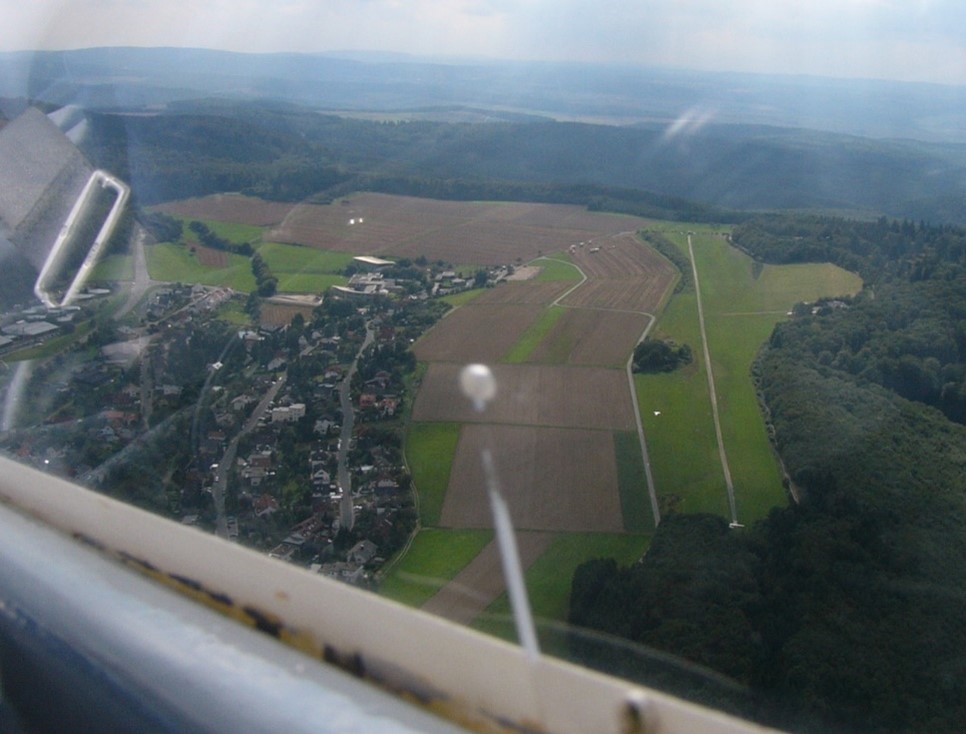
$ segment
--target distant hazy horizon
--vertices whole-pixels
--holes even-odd
[[[259,53],[296,52],[344,56],[364,52],[412,55],[430,60],[559,61],[703,71],[724,71],[926,82],[966,86],[966,4],[956,0],[897,2],[866,0],[731,0],[650,0],[642,3],[611,0],[411,0],[307,1],[216,0],[200,5],[181,0],[140,0],[136,3],[95,0],[19,2],[0,0],[5,29],[0,40],[0,51],[73,49],[96,47],[191,47]]]

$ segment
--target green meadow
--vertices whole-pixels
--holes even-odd
[[[238,223],[204,219],[198,220],[188,217],[178,217],[184,224],[184,237],[194,240],[194,233],[187,227],[191,221],[201,221],[215,234],[237,244],[248,242],[254,245],[261,241],[262,235],[266,228]]]
[[[353,255],[347,253],[321,250],[301,246],[269,242],[261,245],[256,249],[276,276],[284,273],[341,275],[346,268],[352,261]]]
[[[539,628],[541,622],[562,622],[567,619],[572,575],[577,566],[591,558],[615,558],[620,565],[628,565],[639,559],[647,549],[650,539],[650,535],[587,533],[561,533],[556,535],[548,548],[524,573],[531,609]],[[502,593],[472,625],[479,630],[509,639],[516,638],[508,596]],[[561,641],[551,628],[538,630],[542,646],[552,653]]]
[[[569,260],[569,256],[563,253],[556,253],[556,254],[536,259],[529,264],[537,266],[542,268],[541,272],[534,278],[534,282],[561,281],[575,281],[580,279],[580,272],[576,267],[568,262],[562,262],[562,260]]]
[[[446,295],[439,299],[454,308],[469,303],[483,293],[485,289],[480,288],[478,289],[472,289]]]
[[[747,522],[765,515],[770,508],[784,501],[779,467],[770,446],[750,372],[755,357],[777,322],[783,319],[796,302],[855,292],[862,286],[858,276],[828,264],[772,266],[759,264],[705,228],[696,230],[693,240],[725,448],[733,480],[739,521]],[[695,363],[675,373],[660,375],[640,375],[635,378],[655,482],[664,510],[715,512],[728,518],[727,496],[714,433],[694,291],[676,294],[658,323],[658,335],[692,345]],[[687,236],[678,232],[667,232],[670,239],[687,255]]]
[[[223,268],[203,266],[186,246],[177,244],[163,243],[146,247],[147,264],[151,279],[161,281],[204,284],[229,287],[239,291],[249,292],[255,289],[255,281],[251,271],[249,258],[235,254],[227,254],[228,264]]]
[[[638,434],[631,431],[615,431],[613,435],[620,501],[624,527],[627,532],[639,533],[651,531],[655,526],[646,479],[646,475],[642,458]]]
[[[100,260],[91,271],[89,278],[89,282],[110,281],[128,281],[133,280],[134,275],[133,256],[125,254],[112,254]]]
[[[342,273],[352,259],[352,254],[322,251],[304,247],[274,243],[263,243],[256,248],[278,280],[278,291],[292,293],[322,293],[333,285],[344,285],[348,280]],[[224,286],[248,293],[255,288],[250,259],[241,255],[226,253],[228,264],[224,267],[203,266],[185,245],[164,243],[150,246],[146,249],[150,274],[154,280]],[[122,267],[119,262],[114,268]]]
[[[418,494],[421,524],[426,528],[438,525],[452,465],[460,434],[460,425],[453,423],[412,423],[407,433],[405,444],[406,459]]]
[[[424,528],[418,532],[405,556],[397,563],[380,583],[379,590],[381,594],[400,602],[416,607],[421,606],[480,553],[493,537],[492,530],[457,530],[434,528]]]

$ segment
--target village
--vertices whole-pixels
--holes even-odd
[[[503,279],[507,268],[465,279],[444,268],[399,267],[393,261],[359,257],[348,284],[312,301],[317,305],[294,310],[289,324],[254,321],[238,328],[223,317],[246,299],[224,287],[171,284],[155,289],[140,310],[138,322],[112,320],[92,299],[66,313],[35,308],[6,315],[7,350],[38,342],[47,334],[73,334],[74,322],[84,324],[85,334],[72,347],[47,359],[10,362],[8,389],[30,394],[31,385],[48,385],[43,398],[15,401],[17,414],[5,415],[0,449],[23,461],[278,558],[356,585],[371,585],[374,573],[406,543],[418,521],[402,450],[403,416],[420,378],[411,344],[450,307],[435,296]],[[98,289],[90,297],[108,298],[111,292]]]

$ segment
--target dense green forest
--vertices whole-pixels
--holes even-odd
[[[859,297],[799,306],[795,317],[777,327],[754,369],[768,425],[795,499],[750,528],[731,530],[722,518],[673,514],[663,521],[644,560],[625,569],[608,560],[592,561],[576,570],[569,618],[576,625],[611,634],[709,668],[733,681],[730,686],[668,664],[663,657],[600,652],[577,638],[573,652],[590,664],[612,667],[684,694],[793,731],[960,731],[966,718],[966,439],[963,393],[966,338],[966,270],[963,259],[964,230],[898,222],[854,222],[830,218],[775,216],[748,221],[735,229],[734,241],[763,260],[782,262],[831,259],[865,273],[867,288]]]
[[[947,196],[961,184],[966,166],[958,150],[937,150],[910,142],[875,143],[829,134],[735,125],[710,125],[682,140],[671,140],[661,126],[612,126],[542,120],[465,123],[427,121],[379,122],[339,117],[281,103],[273,105],[210,100],[175,103],[159,114],[90,113],[91,132],[83,147],[92,160],[129,181],[142,205],[214,192],[240,191],[277,200],[328,199],[355,189],[452,199],[504,199],[576,204],[658,218],[708,222],[735,222],[747,218],[745,211],[775,209],[845,209],[905,216],[934,215],[941,209],[947,221],[966,221],[963,203]]]
[[[584,205],[590,208],[658,218],[714,222],[736,222],[745,215],[674,196],[602,183],[571,183],[575,178],[562,171],[560,179],[548,168],[550,157],[536,161],[536,169],[494,176],[486,158],[456,166],[441,152],[459,148],[461,158],[468,154],[490,127],[526,129],[527,125],[464,125],[424,122],[400,124],[366,122],[294,110],[211,103],[213,107],[190,105],[190,111],[154,116],[92,114],[92,132],[83,149],[98,164],[131,182],[136,200],[142,205],[233,190],[273,200],[329,202],[336,197],[360,190],[452,200],[505,200]]]

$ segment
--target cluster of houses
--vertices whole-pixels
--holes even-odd
[[[187,335],[203,336],[216,307],[232,296],[227,289],[174,285],[153,292],[142,328],[116,327],[116,332],[130,349],[104,350],[94,359],[73,367],[62,381],[59,400],[74,411],[62,425],[78,435],[78,442],[59,437],[55,447],[39,433],[14,448],[25,460],[76,476],[136,441],[147,427],[168,416],[178,416],[197,397],[195,385],[203,382],[210,391],[202,424],[192,427],[191,466],[177,468],[177,489],[182,499],[171,508],[187,524],[212,524],[212,487],[219,468],[228,473],[231,514],[227,519],[230,538],[255,544],[270,555],[309,566],[320,573],[359,584],[398,546],[402,517],[412,512],[409,485],[399,447],[368,441],[350,442],[351,493],[347,498],[337,480],[342,423],[339,389],[365,333],[358,326],[364,317],[374,335],[374,351],[383,348],[387,354],[405,353],[426,322],[413,309],[434,305],[429,301],[404,299],[409,306],[360,304],[347,319],[357,321],[353,328],[302,329],[298,343],[299,359],[314,359],[311,376],[290,377],[289,363],[295,353],[286,344],[284,327],[250,328],[236,333],[243,347],[228,368],[216,360],[192,379],[175,379],[168,370],[170,346]],[[378,422],[382,431],[401,409],[403,369],[396,363],[385,368],[373,361],[351,388],[357,436]],[[42,339],[76,318],[81,307],[49,309],[38,307],[5,318],[0,345]],[[359,271],[347,288],[361,294],[398,292],[398,285],[380,271],[395,264],[375,258],[358,258]],[[436,277],[434,290],[460,288],[469,285],[450,271]],[[88,461],[65,446],[87,442],[99,450]],[[153,477],[172,476],[173,465],[150,468]],[[292,501],[291,484],[297,484],[298,501]],[[157,461],[173,461],[166,452],[160,452]],[[127,369],[140,358],[141,369]],[[279,473],[287,476],[287,487],[279,481]]]
[[[84,306],[75,304],[65,306],[53,307],[38,304],[3,315],[3,322],[0,326],[0,354],[38,343],[55,334],[82,318]],[[83,304],[93,299],[100,298],[110,294],[109,289],[93,288],[79,294],[75,300]]]

